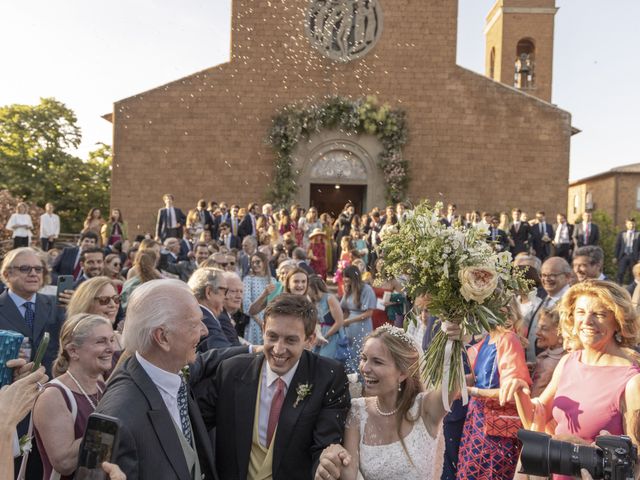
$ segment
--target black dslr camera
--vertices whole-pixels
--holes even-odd
[[[596,436],[595,446],[576,445],[571,443],[554,440],[548,435],[541,433],[520,429],[517,434],[523,445],[521,455],[522,473],[540,476],[548,476],[552,474],[556,474],[579,477],[581,468],[586,469],[594,479],[617,480],[634,480],[634,468],[637,458],[637,449],[632,443],[630,438],[626,436]]]

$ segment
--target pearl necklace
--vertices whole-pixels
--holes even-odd
[[[67,372],[68,376],[72,379],[94,410],[96,409],[96,403],[94,403],[79,382],[72,374],[68,369]],[[100,388],[100,387],[96,385],[99,394],[102,394],[103,392]],[[96,402],[97,400],[97,393],[96,395]]]
[[[392,416],[398,412],[399,408],[400,407],[398,407],[393,410],[389,412],[384,412],[380,409],[378,396],[376,397],[375,403],[375,407],[377,412],[379,415],[387,417]]]

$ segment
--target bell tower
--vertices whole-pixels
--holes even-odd
[[[485,75],[490,78],[528,93],[551,103],[552,91],[554,32],[555,15],[558,9],[555,4],[555,0],[497,0],[487,16],[485,29],[486,47]]]

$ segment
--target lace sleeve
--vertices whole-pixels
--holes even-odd
[[[357,428],[360,436],[360,441],[361,443],[363,438],[364,432],[364,427],[366,423],[366,419],[365,398],[356,398],[351,400],[351,407],[349,411],[346,423],[346,428]]]

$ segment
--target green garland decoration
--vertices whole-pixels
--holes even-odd
[[[298,190],[297,175],[293,167],[292,152],[300,140],[324,129],[337,128],[347,133],[376,135],[384,148],[378,159],[378,166],[383,172],[386,185],[386,199],[390,204],[405,200],[408,183],[408,162],[403,158],[402,149],[407,141],[408,135],[405,111],[398,109],[391,109],[388,104],[379,105],[376,97],[354,100],[342,97],[331,97],[324,104],[301,107],[294,105],[287,106],[275,117],[267,140],[277,153],[274,178],[269,191],[270,201],[276,205],[287,206]]]

